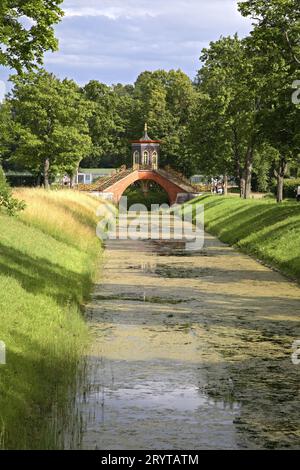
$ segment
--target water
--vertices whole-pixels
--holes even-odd
[[[107,245],[102,280],[95,288],[93,299],[87,307],[87,316],[93,335],[93,345],[83,364],[83,378],[79,382],[73,410],[79,422],[75,440],[66,439],[65,447],[88,449],[189,449],[300,448],[300,366],[292,365],[291,348],[294,339],[300,339],[299,287],[253,260],[224,245],[207,234],[204,250],[194,253],[184,252],[182,244],[163,242],[110,241]]]

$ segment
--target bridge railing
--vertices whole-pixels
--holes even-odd
[[[137,164],[139,165],[135,165],[134,168],[135,170],[144,171],[154,171],[155,169],[153,165],[147,165]]]

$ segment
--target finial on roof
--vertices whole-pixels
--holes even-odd
[[[149,124],[145,123],[144,130],[144,135],[141,140],[147,141],[148,140],[150,141],[151,140],[148,134],[148,125]]]

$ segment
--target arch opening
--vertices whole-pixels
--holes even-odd
[[[150,179],[148,180],[140,180],[136,181],[126,188],[122,195],[128,197],[128,208],[134,204],[143,204],[149,210],[151,209],[151,205],[156,204],[162,205],[163,204],[170,204],[170,198],[168,193],[160,184]]]

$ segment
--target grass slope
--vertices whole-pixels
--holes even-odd
[[[205,224],[207,231],[219,237],[223,242],[233,245],[278,269],[285,274],[300,281],[300,204],[293,201],[287,201],[282,204],[278,204],[272,200],[242,200],[238,198],[228,197],[209,196],[205,195],[192,202],[202,202],[205,207]]]
[[[88,338],[88,332],[80,311],[80,305],[89,294],[102,247],[95,235],[96,217],[95,212],[99,203],[88,196],[69,191],[47,192],[40,190],[20,190],[15,194],[27,202],[27,209],[17,218],[12,218],[0,212],[0,340],[5,342],[7,350],[7,365],[0,365],[0,448],[21,449],[59,448],[58,437],[48,417],[53,409],[62,410],[69,388],[74,382],[77,363]]]

